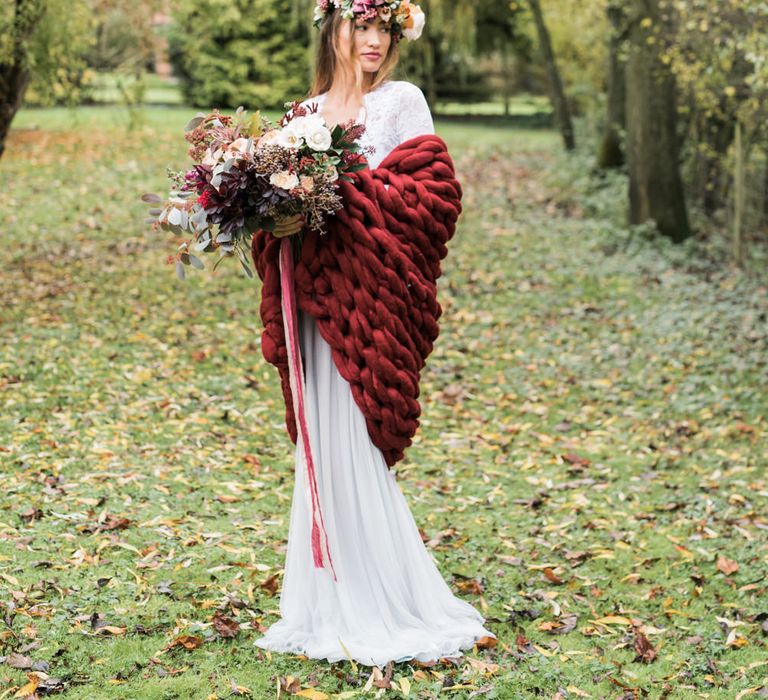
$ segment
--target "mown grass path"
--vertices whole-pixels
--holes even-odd
[[[433,667],[398,663],[388,680],[371,685],[371,668],[265,653],[251,643],[276,618],[292,488],[292,446],[285,431],[276,373],[260,356],[257,285],[231,266],[178,281],[163,261],[173,241],[143,228],[143,191],[164,191],[166,165],[186,165],[180,130],[193,110],[149,110],[143,131],[127,134],[118,110],[68,111],[23,112],[0,166],[0,331],[0,453],[3,481],[0,505],[0,682],[9,698],[23,686],[67,698],[271,698],[296,692],[302,697],[521,698],[741,698],[768,693],[766,574],[768,566],[768,482],[766,478],[766,288],[731,271],[712,271],[696,257],[621,230],[622,179],[591,179],[588,158],[562,158],[554,134],[437,124],[453,151],[465,190],[465,211],[441,278],[442,332],[422,379],[423,422],[417,440],[397,469],[398,478],[441,570],[455,591],[483,611],[500,644]]]

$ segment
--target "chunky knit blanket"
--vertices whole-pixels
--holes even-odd
[[[299,259],[294,265],[295,305],[315,318],[320,333],[331,347],[333,359],[341,375],[349,382],[353,396],[364,415],[371,440],[380,449],[389,468],[402,458],[419,424],[419,375],[438,335],[438,319],[441,313],[436,284],[461,208],[462,191],[444,141],[436,135],[419,135],[399,145],[374,169],[365,169],[352,174],[353,182],[339,183],[345,207],[328,219],[325,235],[306,230]],[[261,345],[264,358],[278,368],[285,402],[287,428],[293,443],[297,442],[297,421],[291,388],[288,351],[281,299],[281,244],[288,242],[260,229],[252,238],[252,253],[257,272],[262,281],[260,313],[264,327]]]

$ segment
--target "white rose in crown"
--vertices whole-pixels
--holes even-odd
[[[412,41],[417,39],[421,36],[425,23],[425,14],[418,5],[410,5],[410,13],[403,30],[403,34],[405,38]]]
[[[332,141],[331,131],[323,124],[318,122],[312,122],[306,134],[305,139],[310,148],[316,151],[326,151],[331,147]]]
[[[271,174],[269,180],[272,185],[283,189],[287,191],[299,186],[299,179],[297,175],[287,170],[284,170]]]

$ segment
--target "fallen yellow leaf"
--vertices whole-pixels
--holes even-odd
[[[330,697],[328,695],[315,689],[311,688],[307,688],[302,690],[295,694],[296,696],[308,698],[311,700],[326,700]]]
[[[632,624],[630,619],[626,617],[621,616],[609,615],[611,616],[606,616],[593,621],[595,624],[610,625],[630,625]]]

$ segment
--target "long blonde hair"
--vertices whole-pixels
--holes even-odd
[[[353,75],[356,95],[360,99],[365,92],[374,89],[389,78],[396,68],[399,58],[398,42],[392,37],[388,51],[380,68],[374,75],[368,90],[365,89],[364,72],[359,62],[354,60],[354,43],[349,56],[341,55],[339,34],[344,22],[351,24],[350,28],[354,33],[355,19],[344,19],[339,10],[333,10],[322,22],[316,55],[314,76],[311,88],[304,99],[314,97],[329,90],[338,71],[343,71]]]

